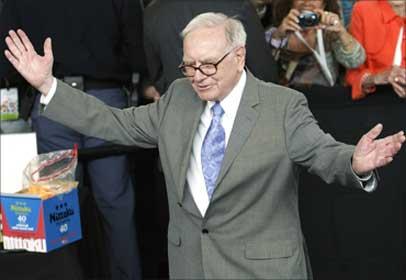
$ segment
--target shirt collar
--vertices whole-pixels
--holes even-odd
[[[226,114],[235,114],[238,108],[243,92],[246,83],[247,75],[245,70],[243,70],[242,74],[238,82],[234,87],[230,93],[220,102],[220,104]],[[210,109],[215,103],[214,101],[208,101],[208,105]]]

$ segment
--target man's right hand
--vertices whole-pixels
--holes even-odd
[[[52,71],[53,63],[53,56],[51,43],[51,39],[47,38],[44,43],[44,56],[38,55],[26,34],[21,30],[14,31],[10,29],[9,34],[5,40],[8,48],[4,52],[6,57],[19,73],[35,88],[43,94],[46,95],[51,88],[53,79]]]

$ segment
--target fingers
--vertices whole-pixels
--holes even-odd
[[[398,96],[402,98],[406,98],[406,74],[405,69],[401,68],[397,66],[393,66],[389,73],[388,80],[389,82],[392,86],[395,92]]]
[[[11,54],[17,59],[18,59],[23,56],[29,52],[35,52],[34,48],[28,37],[25,33],[25,32],[20,29],[15,32],[14,30],[10,30],[5,40]]]
[[[405,143],[406,139],[405,132],[403,131],[401,131],[399,132],[394,135],[393,134],[394,140],[395,141],[401,144]]]
[[[389,72],[388,76],[392,79],[395,79],[397,83],[401,81],[404,82],[406,78],[406,69],[402,68],[398,66],[393,66],[387,71]]]
[[[292,20],[288,20],[290,21],[286,22],[286,28],[284,28],[288,31],[292,31],[293,32],[298,31],[302,31],[302,28],[297,24],[298,23]]]
[[[18,48],[15,43],[10,36],[7,36],[5,40],[6,44],[8,48],[8,52],[11,54],[14,59],[19,60],[21,58],[22,54],[22,53]]]
[[[398,133],[388,136],[382,139],[380,139],[385,145],[392,144],[398,144],[396,143],[403,144],[405,141],[405,135],[404,131],[399,131]]]
[[[401,85],[404,84],[402,85],[406,85],[406,77],[405,77],[402,75],[398,75],[394,77],[393,80],[395,82]]]
[[[36,53],[32,45],[27,36],[22,30],[18,30],[17,33],[13,30],[10,30],[8,34],[10,35],[5,38],[5,41],[8,48],[8,49],[7,53],[5,50],[5,55],[14,66],[16,61],[18,62],[25,57],[28,53],[28,52],[32,52]]]
[[[291,17],[293,16],[293,19],[294,21],[299,22],[298,18],[300,14],[300,11],[296,9],[291,9],[288,15],[288,16],[292,16]]]
[[[403,144],[406,140],[406,138],[403,131],[400,131],[400,132],[382,139],[384,144],[380,149],[380,154],[377,160],[377,167],[380,167],[385,165],[393,161],[393,157],[399,152]]]
[[[393,161],[393,158],[391,157],[385,157],[378,159],[375,165],[375,168],[379,168],[384,166],[388,164]]]
[[[361,174],[366,171],[372,170],[383,166],[388,164],[393,161],[394,156],[399,152],[403,145],[406,141],[405,133],[401,131],[395,134],[380,139],[374,140],[381,132],[383,127],[381,124],[378,124],[362,137],[361,141],[358,144],[355,149],[353,157],[353,166],[354,170],[357,174]]]
[[[391,142],[384,146],[380,146],[380,156],[383,157],[391,157],[395,156],[398,153],[402,146],[401,143],[395,142]]]
[[[404,86],[398,83],[394,82],[392,83],[391,83],[394,90],[397,95],[401,98],[406,98],[406,86]]]
[[[406,139],[405,135],[403,131],[401,131],[397,133],[378,140],[376,141],[377,143],[377,149],[379,149],[381,156],[386,157],[392,157],[398,153]]]
[[[15,68],[18,69],[19,63],[19,62],[13,55],[9,50],[5,50],[4,53],[6,57]]]
[[[320,9],[316,9],[315,12],[317,12],[320,16],[320,21],[319,28],[321,28],[325,29],[329,31],[338,32],[340,31],[344,28],[341,23],[340,18],[337,14],[328,11],[324,11]]]
[[[20,55],[22,55],[27,51],[22,42],[20,38],[14,30],[10,30],[9,32],[9,36],[13,42],[15,47],[16,51],[18,51]]]
[[[324,24],[328,26],[334,25],[338,25],[340,22],[339,16],[336,14],[332,12],[326,11],[319,9],[314,10],[320,15],[320,23]]]
[[[382,131],[383,127],[383,125],[379,123],[364,135],[364,137],[368,138],[369,140],[373,140],[377,138]]]
[[[21,39],[22,42],[26,50],[30,52],[33,51],[35,52],[34,48],[31,42],[28,38],[28,37],[24,31],[18,28],[17,33]]]
[[[300,12],[299,11],[295,9],[291,9],[288,15],[284,19],[282,24],[285,32],[288,31],[292,31],[292,32],[296,31],[300,31],[303,29],[298,25],[299,21],[298,17],[300,14]]]
[[[48,58],[52,58],[53,57],[52,46],[52,42],[50,38],[47,38],[44,43],[44,56]]]

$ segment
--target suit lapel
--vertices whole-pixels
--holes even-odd
[[[247,71],[247,80],[239,107],[236,116],[228,143],[220,172],[217,180],[216,189],[223,179],[248,138],[255,123],[258,117],[258,113],[254,108],[259,102],[258,89],[258,85],[251,73]],[[213,195],[216,196],[216,190]]]
[[[192,149],[193,142],[196,131],[199,124],[200,118],[205,106],[205,102],[199,99],[197,95],[193,91],[194,98],[192,98],[190,104],[184,104],[180,111],[184,113],[184,117],[182,129],[180,135],[184,139],[180,143],[183,153],[181,159],[179,170],[179,180],[177,185],[177,189],[178,195],[181,202],[183,200],[184,190],[186,183],[186,175],[190,160]]]

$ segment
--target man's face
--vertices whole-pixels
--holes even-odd
[[[203,74],[200,70],[196,70],[194,76],[189,77],[193,88],[202,100],[207,101],[221,101],[226,97],[238,82],[244,68],[245,60],[245,47],[239,47],[233,50],[227,55],[226,54],[231,50],[227,43],[223,26],[212,28],[203,28],[197,29],[191,32],[184,38],[183,45],[184,56],[183,59],[183,64],[198,67],[203,64],[216,63],[225,55],[224,59],[217,65],[217,73],[211,76]]]

